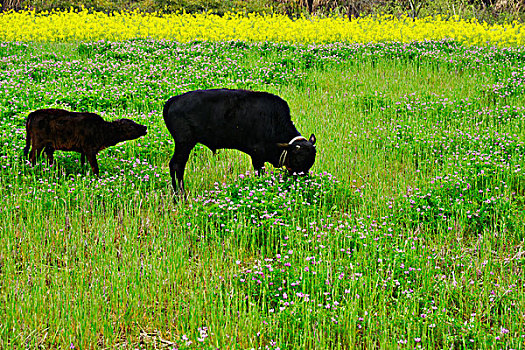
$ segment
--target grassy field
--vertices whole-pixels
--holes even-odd
[[[407,44],[295,44],[199,41],[184,44],[163,40],[133,40],[124,42],[0,44],[0,348],[193,348],[319,349],[394,348],[519,349],[525,342],[524,238],[525,166],[525,50],[521,48],[468,47],[447,40]],[[317,135],[317,159],[309,177],[296,179],[271,168],[266,176],[254,178],[248,156],[225,149],[216,155],[197,145],[186,168],[187,202],[173,203],[168,167],[174,144],[162,121],[161,108],[168,97],[194,89],[219,87],[244,88],[274,92],[289,102],[295,124],[304,136]],[[126,117],[148,125],[148,136],[109,148],[99,154],[100,178],[93,176],[76,153],[56,152],[56,164],[50,168],[44,160],[32,168],[22,155],[25,139],[24,119],[29,112],[46,106],[97,112],[109,120]]]

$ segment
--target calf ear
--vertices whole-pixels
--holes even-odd
[[[282,149],[288,148],[289,144],[287,143],[277,143],[277,146],[280,148],[284,148]]]
[[[309,137],[309,142],[312,142],[310,143],[315,144],[316,140],[316,138],[314,134],[311,134],[310,139]]]

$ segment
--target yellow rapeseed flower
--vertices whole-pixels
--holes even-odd
[[[89,12],[85,9],[78,11],[71,10],[36,13],[31,10],[16,12],[9,11],[0,14],[0,41],[94,41],[102,39],[116,41],[137,38],[168,39],[183,42],[198,40],[220,41],[231,40],[311,43],[342,42],[377,42],[392,41],[407,42],[414,41],[452,39],[468,45],[525,45],[525,26],[518,22],[490,25],[474,20],[465,20],[457,18],[447,19],[438,16],[413,20],[408,17],[397,18],[389,15],[362,18],[351,21],[341,17],[291,19],[283,15],[271,14],[266,15],[229,13],[221,17],[212,13],[196,14],[179,13],[175,14],[143,13],[138,11],[106,13],[98,12]]]

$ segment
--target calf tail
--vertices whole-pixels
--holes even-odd
[[[27,118],[25,125],[26,129],[26,143],[25,147],[23,151],[24,153],[24,157],[27,158],[31,145],[31,131],[30,131],[32,119],[32,114],[31,112]]]

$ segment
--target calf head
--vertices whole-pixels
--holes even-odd
[[[284,165],[290,173],[294,173],[298,174],[307,175],[309,170],[315,162],[316,150],[315,146],[316,138],[313,133],[308,140],[303,138],[290,144],[278,144],[282,149],[287,151],[284,160]]]
[[[112,122],[116,129],[119,133],[118,137],[123,141],[128,140],[132,140],[138,138],[147,134],[147,127],[143,125],[137,123],[129,119],[119,119]]]

